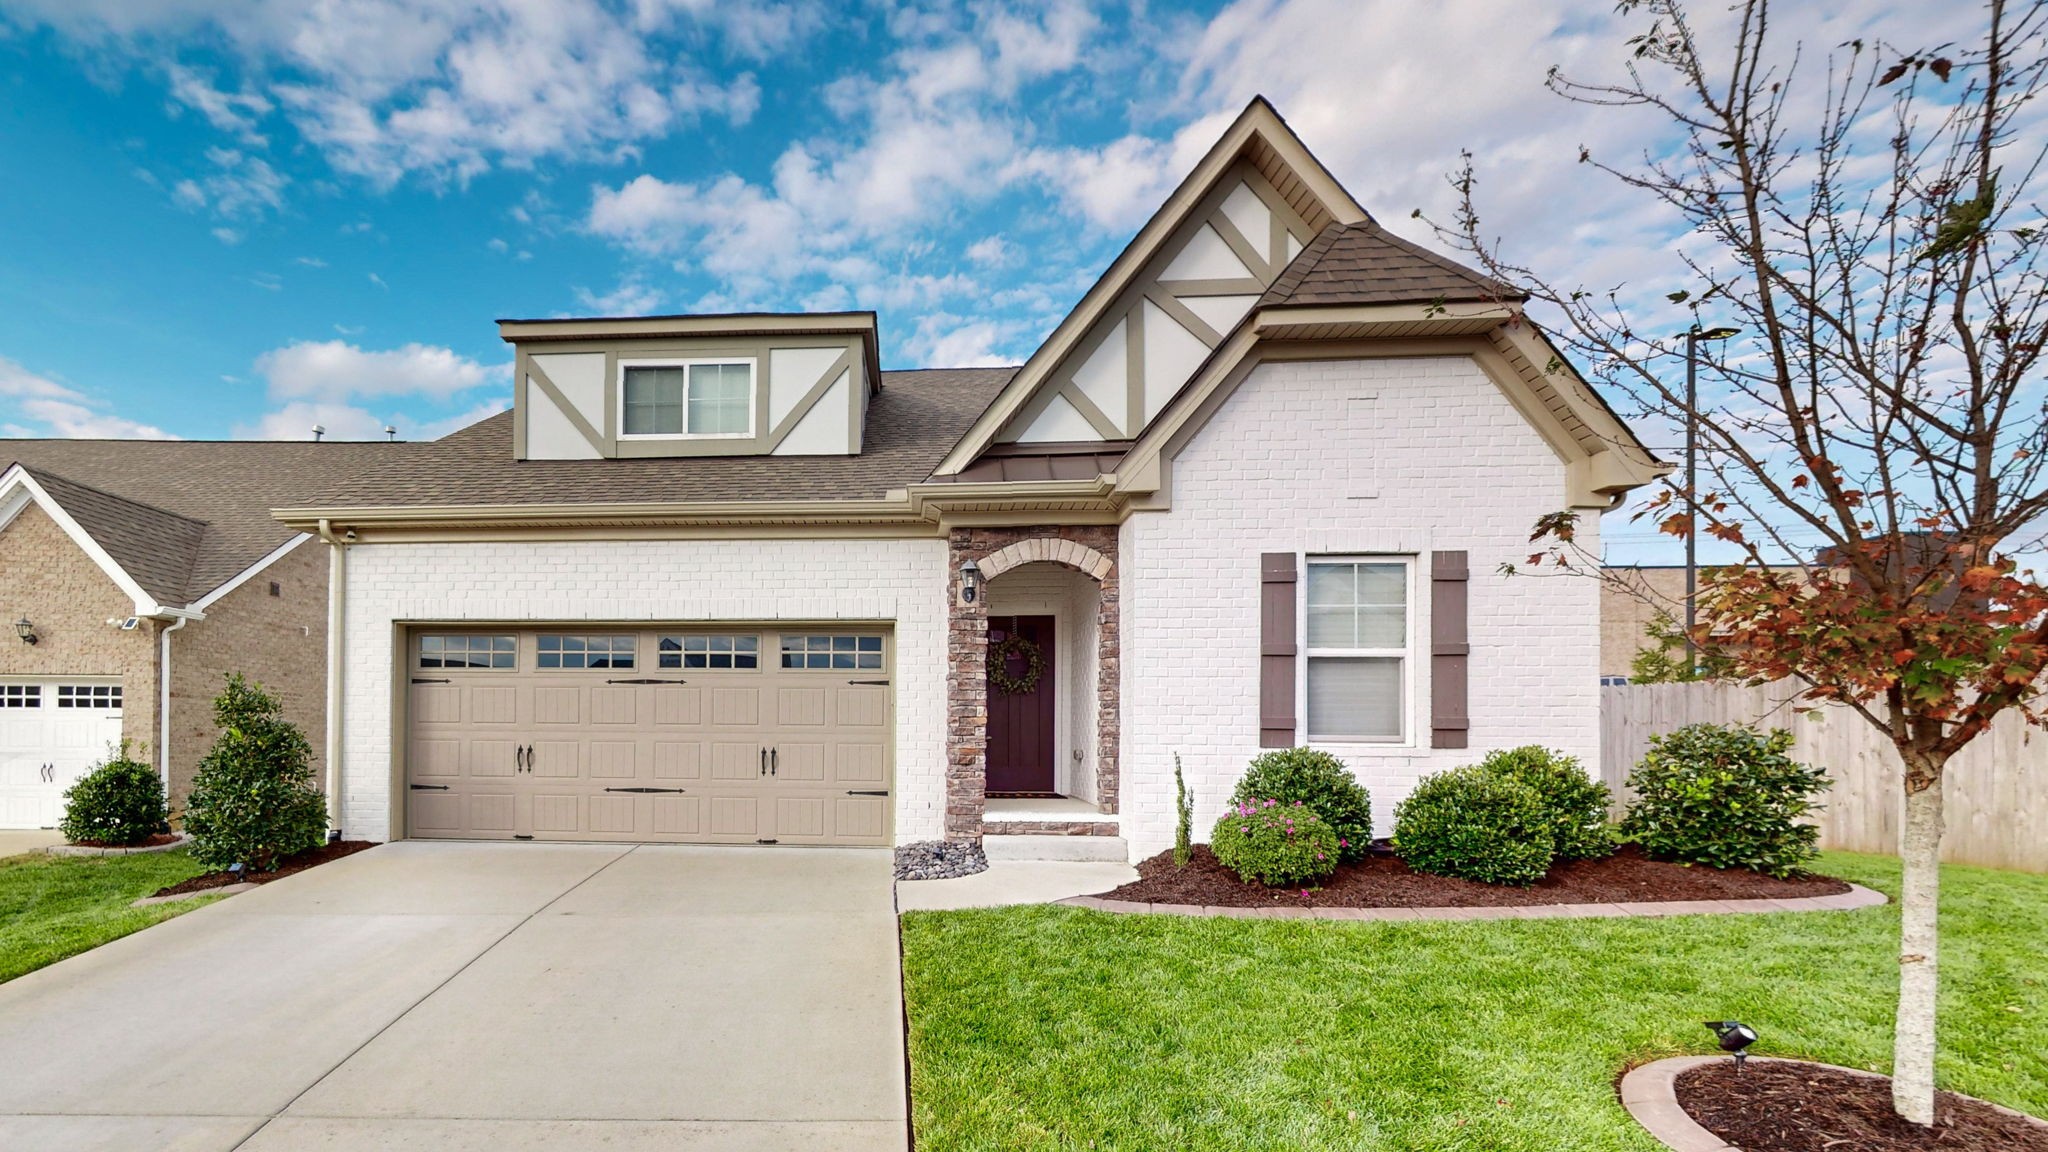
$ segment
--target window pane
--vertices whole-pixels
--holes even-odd
[[[683,368],[629,367],[624,372],[623,432],[632,435],[674,435],[682,432],[683,402],[686,376]]]
[[[749,430],[750,384],[750,368],[742,364],[691,365],[688,407],[688,430],[692,435],[743,434]]]
[[[1308,564],[1308,603],[1312,605],[1339,605],[1348,606],[1356,602],[1355,564],[1312,563]]]
[[[1402,738],[1402,661],[1397,658],[1346,658],[1312,657],[1308,660],[1307,721],[1309,739],[1353,739],[1375,741],[1393,741]]]
[[[1399,648],[1405,645],[1406,612],[1404,607],[1377,607],[1368,606],[1357,609],[1357,648]],[[1318,643],[1312,637],[1311,644]]]
[[[1308,644],[1312,647],[1349,648],[1358,646],[1356,635],[1356,611],[1349,606],[1329,607],[1312,605],[1308,610]]]
[[[1383,605],[1401,605],[1405,603],[1406,577],[1404,566],[1397,564],[1356,564],[1357,599],[1360,604]]]

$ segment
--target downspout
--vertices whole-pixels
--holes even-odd
[[[166,801],[171,797],[170,741],[172,728],[171,713],[171,634],[184,626],[188,621],[188,617],[180,616],[167,626],[160,629],[160,652],[158,673],[159,685],[159,729],[156,756]]]
[[[326,796],[329,840],[340,840],[342,833],[341,785],[343,702],[345,600],[346,588],[346,541],[332,532],[328,518],[318,520],[317,534],[330,548],[329,599],[327,629],[327,663],[325,721]]]

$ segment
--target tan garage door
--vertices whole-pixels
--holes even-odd
[[[889,636],[877,630],[749,628],[614,629],[569,626],[513,630],[417,629],[408,637],[407,833],[413,837],[863,845],[890,843],[891,697]]]

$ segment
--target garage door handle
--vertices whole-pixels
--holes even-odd
[[[619,684],[632,685],[642,685],[687,684],[685,679],[635,678],[622,678],[620,679],[608,679],[604,682],[609,685]]]
[[[761,770],[760,774],[765,775],[767,772],[767,763],[768,753],[765,747],[761,749]]]
[[[886,679],[880,679],[862,680],[857,679],[846,682],[851,685],[870,686],[887,686],[890,682]]]
[[[885,797],[891,794],[886,790],[848,790],[845,795],[854,796],[876,796]]]
[[[659,794],[685,794],[687,790],[679,788],[645,787],[633,786],[635,787],[608,787],[603,790],[610,793]]]
[[[770,748],[770,776],[776,775],[778,769],[779,755],[779,749]]]
[[[415,677],[411,679],[411,683],[415,685],[426,684],[449,684],[451,681],[445,678],[421,678]]]
[[[431,790],[446,791],[450,790],[450,786],[412,783],[408,786],[412,790]]]

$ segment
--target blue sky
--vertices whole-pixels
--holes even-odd
[[[886,367],[1016,362],[1025,358],[1251,95],[1264,92],[1359,199],[1386,224],[1426,241],[1410,210],[1449,208],[1443,177],[1464,147],[1478,153],[1490,217],[1520,258],[1559,276],[1659,293],[1675,283],[1669,222],[1574,161],[1581,143],[1609,153],[1654,143],[1647,120],[1574,108],[1541,90],[1546,67],[1610,74],[1627,54],[1607,0],[1526,0],[1508,22],[1490,0],[975,0],[0,0],[0,435],[305,437],[316,421],[339,437],[436,436],[507,403],[510,359],[491,322],[501,316],[867,307],[879,311]],[[1814,41],[1833,43],[1920,11],[1885,0],[1860,0],[1795,17]]]

